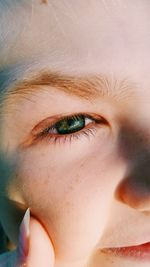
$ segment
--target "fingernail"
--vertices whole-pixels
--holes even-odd
[[[29,228],[30,220],[30,209],[28,208],[25,214],[21,224],[20,227],[19,232],[19,236],[18,253],[18,257],[21,262],[24,262],[26,259],[28,255],[29,249],[29,238],[30,232]]]

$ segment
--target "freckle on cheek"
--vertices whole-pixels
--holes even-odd
[[[48,0],[41,0],[41,3],[44,4],[48,4]]]
[[[75,181],[77,181],[75,182],[79,184],[80,182],[81,184],[82,178],[79,173],[76,177]]]

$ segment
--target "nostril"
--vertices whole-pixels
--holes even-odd
[[[142,183],[138,183],[132,179],[128,178],[124,179],[118,186],[116,190],[115,195],[116,199],[125,204],[126,204],[132,208],[142,211],[150,211],[150,191],[147,189],[150,189],[143,186],[142,187]]]

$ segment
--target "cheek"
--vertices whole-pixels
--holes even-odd
[[[100,239],[107,221],[112,197],[115,185],[118,175],[116,165],[116,159],[114,159],[114,154],[108,153],[102,156],[96,153],[91,155],[87,154],[82,157],[71,158],[66,156],[58,159],[58,158],[51,157],[46,153],[42,155],[37,153],[29,155],[23,159],[17,180],[24,203],[31,208],[32,214],[40,220],[46,228],[53,242],[58,258],[62,260],[65,258],[74,260],[88,254]]]

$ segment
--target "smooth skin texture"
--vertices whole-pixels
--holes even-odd
[[[150,39],[149,33],[150,25],[150,2],[145,0],[136,0],[130,1],[70,0],[50,1],[46,4],[36,1],[14,1],[14,7],[11,1],[6,0],[7,6],[3,11],[14,16],[14,24],[8,26],[5,20],[8,16],[3,17],[3,23],[7,28],[6,37],[4,28],[5,45],[0,55],[3,78],[8,77],[9,82],[7,91],[13,87],[13,77],[19,82],[25,77],[43,70],[53,73],[57,72],[66,76],[84,77],[104,76],[107,94],[89,100],[73,96],[48,85],[39,86],[19,96],[13,95],[10,100],[5,101],[3,108],[1,135],[1,146],[10,156],[17,155],[18,168],[15,175],[8,181],[3,181],[6,193],[1,210],[0,218],[12,241],[17,242],[17,228],[18,222],[14,221],[11,210],[16,209],[19,218],[20,207],[30,207],[32,216],[42,223],[53,243],[55,254],[55,267],[97,267],[101,266],[110,267],[148,267],[150,262],[142,262],[103,253],[102,248],[133,246],[150,241],[150,172],[149,168],[150,158],[149,151],[150,141],[150,108],[149,104],[150,94],[150,59],[149,55]],[[31,140],[30,145],[22,146],[30,137],[33,130],[39,124],[38,132],[45,130],[41,122],[57,115],[72,114],[85,113],[92,116],[93,114],[105,119],[105,123],[98,124],[90,121],[89,127],[94,126],[94,134],[88,138],[84,135],[65,142],[61,141],[56,143],[50,138],[37,139],[35,143]],[[12,34],[11,27],[16,29],[17,37]],[[98,84],[97,88],[100,92],[102,87]]]

